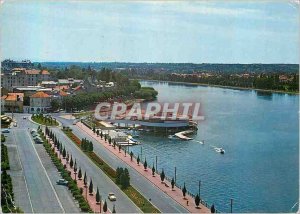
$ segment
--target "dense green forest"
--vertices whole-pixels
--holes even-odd
[[[282,91],[287,92],[299,92],[299,77],[298,73],[279,74],[277,73],[266,73],[258,74],[252,73],[247,75],[243,75],[226,73],[209,73],[206,75],[205,73],[197,74],[179,74],[175,73],[169,74],[163,73],[157,74],[153,73],[149,73],[145,74],[128,72],[122,72],[132,79],[144,79],[153,80],[170,81],[183,82],[204,84],[224,86],[234,87],[249,88],[257,89],[274,90]]]
[[[71,68],[71,66],[75,66],[84,69],[93,69],[100,70],[104,68],[121,71],[126,70],[133,70],[141,72],[148,72],[150,71],[158,73],[163,72],[191,73],[200,71],[205,72],[216,72],[239,73],[249,72],[262,73],[276,72],[281,73],[289,73],[291,72],[298,73],[299,68],[299,64],[229,64],[207,63],[196,64],[194,63],[135,63],[113,62],[95,62],[91,63],[77,62],[41,62],[42,65],[50,69],[56,70],[58,69]]]

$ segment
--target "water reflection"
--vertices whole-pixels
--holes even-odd
[[[143,147],[143,156],[152,161],[158,155],[158,168],[160,172],[163,167],[166,175],[171,178],[174,174],[174,167],[177,167],[177,183],[182,186],[185,181],[187,187],[193,194],[197,193],[197,189],[199,178],[203,183],[201,190],[201,194],[204,200],[211,204],[214,203],[217,208],[222,211],[230,211],[229,198],[235,198],[234,211],[239,212],[290,212],[291,208],[299,196],[299,137],[298,133],[299,125],[297,117],[299,106],[299,96],[292,96],[275,93],[251,90],[236,90],[213,87],[185,87],[185,84],[172,84],[165,82],[143,82],[144,86],[152,86],[159,92],[157,102],[183,102],[190,98],[201,102],[205,108],[205,116],[207,120],[198,124],[198,132],[193,136],[194,140],[186,141],[170,140],[167,135],[156,135],[152,133],[141,134],[139,139],[143,144],[139,146],[130,148],[136,155],[141,152],[140,146]],[[227,153],[221,156],[213,147],[223,147]],[[203,139],[205,144],[199,144]]]
[[[258,98],[268,100],[272,100],[273,96],[273,93],[268,91],[256,91],[256,94]]]

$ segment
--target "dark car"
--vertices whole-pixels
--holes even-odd
[[[59,185],[63,185],[67,186],[68,185],[68,181],[67,181],[64,179],[59,179],[56,183]]]
[[[11,132],[7,129],[4,129],[3,128],[2,133],[9,133]]]

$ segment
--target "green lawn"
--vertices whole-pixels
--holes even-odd
[[[32,116],[31,118],[33,121],[42,125],[51,126],[57,126],[59,125],[57,121],[55,119],[49,118],[42,116]]]

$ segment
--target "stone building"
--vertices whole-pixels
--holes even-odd
[[[51,96],[41,91],[38,92],[30,96],[30,106],[25,109],[24,107],[24,112],[33,113],[45,113],[49,111],[51,107]]]

